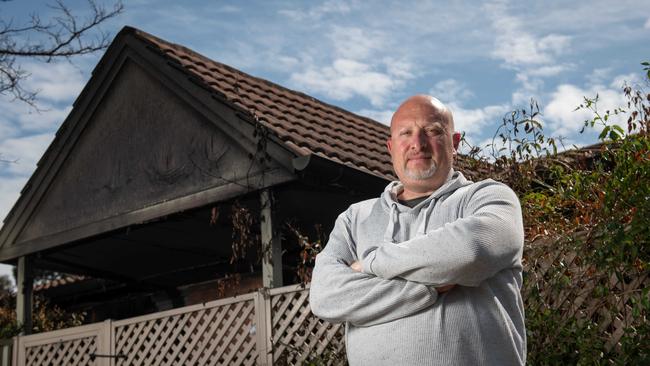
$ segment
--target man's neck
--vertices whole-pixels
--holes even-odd
[[[409,191],[405,189],[396,197],[400,200],[406,201],[416,199],[422,197],[427,197],[436,190],[425,192]]]
[[[399,203],[408,207],[412,208],[416,206],[428,198],[428,196],[423,196],[417,198],[406,200],[398,199]]]
[[[405,186],[403,186],[403,190],[397,195],[397,199],[405,201],[412,200],[421,197],[427,197],[433,193],[449,181],[450,181],[453,175],[453,169],[450,169],[449,173],[446,178],[442,183],[437,185],[429,190],[425,190],[409,189]]]

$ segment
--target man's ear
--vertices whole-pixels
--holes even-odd
[[[389,137],[386,142],[386,144],[388,152],[392,154],[392,142],[390,137]]]
[[[452,136],[454,150],[457,150],[459,146],[460,142],[462,138],[462,134],[459,132],[454,132]]]

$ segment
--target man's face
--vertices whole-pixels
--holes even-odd
[[[391,136],[387,143],[388,149],[391,155],[395,172],[400,180],[404,185],[405,190],[424,193],[432,191],[443,185],[452,167],[457,135],[452,141],[453,131],[453,124],[448,113],[442,111],[429,99],[414,97],[405,102],[394,114],[391,124]]]

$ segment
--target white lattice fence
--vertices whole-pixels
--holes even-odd
[[[306,361],[325,360],[329,364],[334,364],[344,363],[344,344],[343,337],[344,327],[340,324],[330,324],[319,319],[312,314],[308,303],[309,289],[298,286],[292,286],[270,290],[271,333],[273,348],[273,364],[286,365],[303,365]]]
[[[26,365],[71,365],[90,365],[94,364],[91,355],[97,353],[97,348],[96,337],[90,336],[91,337],[80,338],[59,342],[30,347],[26,349]]]
[[[192,306],[121,321],[114,323],[114,350],[116,355],[121,355],[116,361],[116,366],[159,365],[252,365],[257,362],[256,337],[255,294],[249,294],[240,297],[217,301],[196,306]]]
[[[109,360],[102,357],[110,351],[110,321],[73,328],[17,338],[17,350],[14,361],[16,365],[37,366],[57,366],[61,365],[72,366],[109,366]]]
[[[602,336],[606,340],[605,349],[609,351],[617,347],[627,328],[634,324],[633,304],[642,300],[643,290],[650,286],[650,274],[646,271],[640,275],[636,274],[619,278],[615,275],[600,271],[593,266],[584,265],[579,254],[565,249],[553,241],[535,243],[527,248],[524,266],[526,274],[522,296],[526,300],[527,312],[539,312],[546,308],[559,314],[566,319],[574,317],[581,321],[587,319],[597,323]],[[609,295],[595,296],[595,288],[600,285],[606,286]],[[561,276],[566,276],[566,282],[562,283],[557,279]]]
[[[111,321],[63,330],[15,338],[14,366],[53,366],[57,365],[76,366],[200,365],[300,365],[306,361],[325,360],[330,364],[344,363],[343,326],[326,323],[312,315],[308,303],[308,289],[297,286],[289,286],[281,288],[261,291],[240,296],[118,321]]]

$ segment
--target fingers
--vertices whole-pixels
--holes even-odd
[[[354,261],[350,266],[350,268],[357,272],[362,272],[362,266],[360,261]]]
[[[449,291],[455,287],[457,285],[453,284],[449,284],[451,285],[446,285],[438,287],[436,287],[436,289],[438,292],[439,293],[444,293]]]

